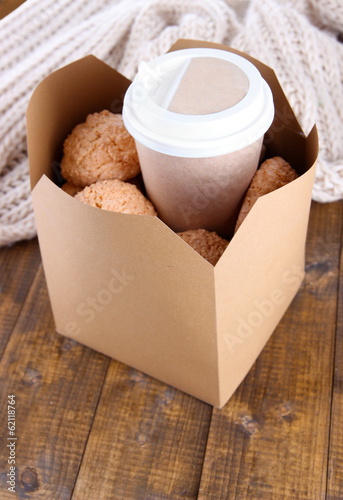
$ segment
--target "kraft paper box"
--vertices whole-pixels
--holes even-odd
[[[298,179],[258,200],[214,268],[159,219],[154,217],[109,212],[83,204],[62,191],[56,183],[55,172],[62,156],[63,141],[75,125],[85,120],[87,114],[104,109],[120,112],[124,93],[130,81],[93,56],[88,56],[53,73],[40,83],[33,94],[27,112],[28,143],[33,202],[43,263],[57,332],[131,366],[217,407],[225,404],[246,375],[296,294],[304,275],[304,254],[310,204],[318,147],[316,127],[305,137],[282,91],[273,71],[245,54],[241,54],[255,64],[272,89],[276,109],[275,120],[266,136],[267,156],[281,155],[300,173]],[[240,53],[227,47],[199,41],[180,40],[170,50],[208,46]]]

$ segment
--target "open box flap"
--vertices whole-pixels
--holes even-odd
[[[121,112],[124,95],[127,88],[131,82],[115,70],[91,54],[62,68],[53,72],[38,85],[32,95],[26,112],[27,128],[27,135],[29,159],[31,188],[33,188],[43,174],[53,179],[55,169],[62,157],[63,143],[67,136],[77,124],[85,121],[88,113],[98,112],[106,108],[114,112]]]
[[[220,387],[220,407],[225,403],[240,383],[242,372],[246,375],[285,312],[299,288],[304,276],[305,246],[312,188],[315,171],[314,166],[295,181],[258,199],[253,208],[246,218],[215,268],[216,307],[218,346],[218,359]]]

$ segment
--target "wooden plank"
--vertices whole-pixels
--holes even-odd
[[[340,279],[337,322],[337,330],[335,352],[334,372],[331,425],[329,453],[328,476],[327,499],[332,500],[343,498],[343,240],[342,238],[341,256]]]
[[[303,286],[252,369],[232,398],[222,410],[214,410],[212,418],[198,499],[216,498],[231,499],[325,499],[328,450],[334,345],[336,322],[338,275],[342,219],[342,204],[321,205],[314,203],[311,212],[307,251],[307,273]]]
[[[41,261],[37,238],[32,240],[19,243],[11,247],[4,247],[0,249],[0,360],[3,351],[28,292]]]
[[[133,500],[144,499],[195,499],[197,496],[212,407],[160,382],[117,362],[112,361],[109,370],[72,499],[75,500],[92,500],[98,497],[101,490],[101,498]]]
[[[0,19],[4,18],[4,17],[24,3],[24,0],[0,0]]]
[[[7,424],[7,394],[16,395],[16,466],[17,470],[16,489],[16,498],[27,498],[32,495],[39,499],[55,498],[61,500],[69,499],[72,492],[108,366],[108,358],[55,333],[43,272],[40,268],[7,345],[0,363],[0,441],[1,445],[0,464],[0,499],[14,498],[13,493],[8,492],[6,483],[8,470],[6,443],[8,435]]]

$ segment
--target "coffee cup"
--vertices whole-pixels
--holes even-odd
[[[274,119],[274,105],[271,90],[254,65],[243,57],[228,51],[209,48],[193,48],[170,52],[147,63],[141,63],[137,75],[125,94],[123,109],[123,117],[126,128],[135,139],[143,177],[148,196],[154,204],[160,218],[175,231],[201,228],[216,232],[225,237],[232,235],[237,215],[245,193],[257,168],[264,135]]]

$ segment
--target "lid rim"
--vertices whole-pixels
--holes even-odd
[[[233,153],[251,145],[262,137],[263,137],[273,121],[274,113],[268,117],[268,125],[259,128],[259,132],[254,135],[250,134],[248,139],[240,140],[232,136],[232,141],[228,141],[228,137],[223,137],[220,141],[203,141],[191,144],[187,140],[187,146],[181,143],[163,142],[153,140],[139,133],[135,133],[134,135],[130,126],[126,120],[126,115],[123,114],[124,123],[129,132],[134,138],[138,142],[144,146],[156,152],[170,156],[189,158],[202,158],[218,156]]]
[[[152,101],[151,97],[143,92],[140,100],[135,101],[133,93],[139,77],[139,73],[135,78],[124,96],[123,115],[124,123],[130,134],[140,143],[163,154],[184,157],[210,157],[237,151],[254,143],[269,129],[274,117],[274,107],[273,96],[270,88],[254,65],[243,57],[221,49],[198,48],[194,49],[184,49],[166,54],[150,62],[154,71],[162,59],[165,66],[168,62],[168,57],[172,57],[174,61],[180,56],[185,60],[188,56],[201,57],[210,52],[212,57],[219,53],[226,60],[242,63],[236,65],[247,75],[249,82],[249,88],[247,93],[238,103],[227,109],[209,114],[195,115],[177,113],[161,107]],[[242,65],[250,71],[242,70]]]

